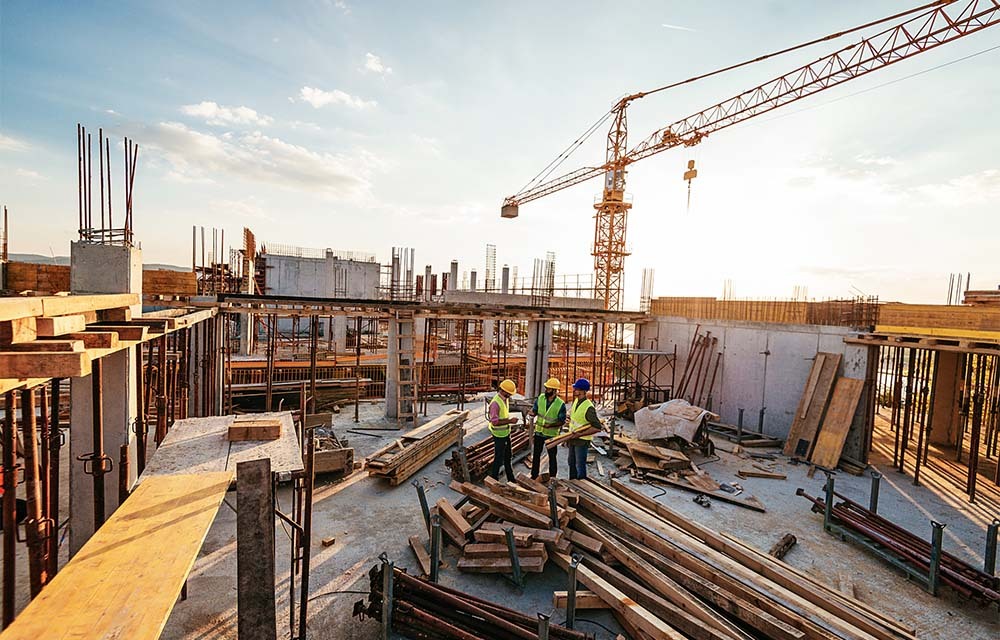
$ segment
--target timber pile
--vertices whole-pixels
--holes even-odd
[[[399,569],[393,568],[391,611],[392,630],[404,637],[438,640],[469,640],[474,638],[486,640],[532,639],[538,637],[538,619],[447,587],[411,576]],[[355,603],[352,615],[361,619],[368,617],[377,620],[382,619],[384,571],[388,565],[381,564],[373,567],[369,573],[370,590],[367,604],[363,600]],[[592,635],[551,624],[549,628],[549,638],[556,640],[594,640]]]
[[[492,436],[488,435],[485,438],[466,448],[466,456],[469,472],[471,478],[462,478],[463,474],[459,451],[453,451],[450,458],[445,461],[446,467],[450,469],[453,480],[478,482],[487,476],[494,458]],[[511,445],[513,454],[528,448],[531,442],[531,434],[526,430],[511,430]]]
[[[609,488],[591,480],[561,481],[561,485],[579,493],[578,512],[570,527],[602,543],[602,551],[617,563],[613,568],[608,560],[587,552],[576,574],[581,585],[601,598],[633,639],[747,640],[759,637],[787,640],[914,640],[915,634],[867,605],[827,587],[811,577],[727,535],[705,528],[619,481],[612,480]],[[556,554],[554,561],[566,567],[569,556]]]
[[[453,409],[422,426],[402,436],[390,444],[374,453],[365,460],[365,468],[370,476],[388,479],[391,486],[396,486],[414,474],[456,442],[470,412]]]

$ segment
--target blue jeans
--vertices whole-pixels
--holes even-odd
[[[570,479],[587,479],[587,458],[590,446],[590,441],[584,440],[575,440],[568,446],[569,452],[568,460],[569,468],[569,475]]]

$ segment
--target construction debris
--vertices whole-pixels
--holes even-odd
[[[366,459],[365,467],[370,475],[387,479],[392,486],[396,486],[408,478],[458,441],[459,433],[470,412],[453,409],[422,426],[402,436],[391,444],[377,451]]]
[[[778,559],[783,559],[788,552],[797,542],[797,538],[792,533],[786,533],[782,538],[773,545],[768,553],[772,556]]]
[[[578,580],[614,610],[617,619],[634,638],[752,639],[743,627],[769,638],[831,638],[877,640],[914,639],[913,633],[887,617],[730,536],[710,530],[620,482],[612,480],[610,487],[588,480],[559,483],[579,494],[578,514],[570,526],[604,542],[602,547],[618,561],[616,568],[588,553],[577,571]],[[565,563],[569,558],[556,556],[557,562]],[[625,593],[631,604],[623,607]]]

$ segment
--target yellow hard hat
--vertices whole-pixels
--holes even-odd
[[[499,388],[504,391],[510,394],[515,394],[517,389],[516,385],[513,381],[509,379],[505,379],[500,383]]]
[[[551,377],[545,382],[543,386],[549,389],[559,390],[561,386],[559,380],[553,377]]]

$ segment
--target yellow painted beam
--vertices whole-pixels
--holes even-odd
[[[135,640],[155,640],[159,637],[176,602],[232,479],[231,472],[148,477],[71,560],[0,636],[0,640],[94,640],[112,638]]]

